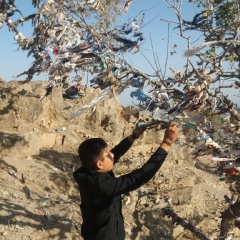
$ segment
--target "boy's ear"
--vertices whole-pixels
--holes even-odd
[[[97,160],[96,165],[97,169],[100,170],[103,168],[103,165],[101,160]]]

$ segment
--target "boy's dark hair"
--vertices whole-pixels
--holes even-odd
[[[101,153],[103,149],[107,147],[107,144],[103,139],[99,138],[90,138],[92,139],[88,139],[82,142],[79,147],[78,152],[80,160],[81,161],[83,166],[88,169],[93,169],[95,168],[94,164],[95,164],[97,158]]]

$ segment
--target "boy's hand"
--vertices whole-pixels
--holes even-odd
[[[142,135],[147,128],[145,127],[139,127],[138,124],[134,127],[136,128],[133,130],[133,134],[138,138]]]
[[[128,138],[130,142],[133,142],[141,136],[147,128],[143,127],[138,127],[140,126],[136,125],[135,128],[132,133]]]
[[[176,140],[178,136],[178,129],[175,123],[171,122],[170,122],[166,130],[165,131],[164,138],[160,146],[162,148],[168,152],[169,151],[171,146]]]

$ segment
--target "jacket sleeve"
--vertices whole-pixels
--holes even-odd
[[[167,153],[164,149],[160,148],[159,147],[156,151],[144,165],[140,168],[128,174],[120,176],[119,178],[116,178],[107,173],[102,174],[98,184],[99,191],[103,193],[106,197],[114,197],[121,194],[134,190],[141,186],[150,180],[156,173],[160,168],[164,162],[165,159],[167,155]]]
[[[118,162],[121,157],[130,149],[133,143],[132,143],[127,139],[129,138],[124,138],[119,144],[114,147],[111,151],[114,155],[114,164]]]

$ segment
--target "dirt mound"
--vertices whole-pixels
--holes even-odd
[[[81,215],[79,209],[80,197],[71,173],[80,165],[77,155],[78,146],[84,139],[92,137],[103,137],[112,147],[124,137],[130,134],[136,120],[113,98],[101,101],[74,119],[70,119],[71,114],[93,100],[102,92],[90,88],[86,90],[86,96],[78,99],[62,99],[62,89],[54,89],[51,95],[44,97],[48,83],[44,81],[36,81],[21,85],[17,82],[7,82],[1,81],[0,92],[1,102],[0,113],[0,152],[1,156],[0,195],[1,200],[0,239],[6,240],[19,239],[81,239],[80,234]],[[220,181],[214,173],[214,168],[207,158],[198,160],[192,160],[190,154],[192,150],[185,142],[185,138],[181,135],[169,154],[165,163],[154,179],[147,184],[123,197],[123,209],[126,225],[127,239],[176,239],[195,239],[191,233],[180,226],[174,226],[170,218],[165,218],[162,209],[166,204],[162,196],[167,193],[171,198],[174,209],[179,215],[193,224],[211,239],[215,239],[219,235],[220,213],[226,206],[223,195],[229,194],[228,184]],[[137,140],[133,147],[115,167],[114,171],[118,175],[126,173],[135,169],[143,164],[157,147],[162,138],[163,131],[149,130],[141,139]],[[240,232],[234,228],[234,239],[238,239]]]

